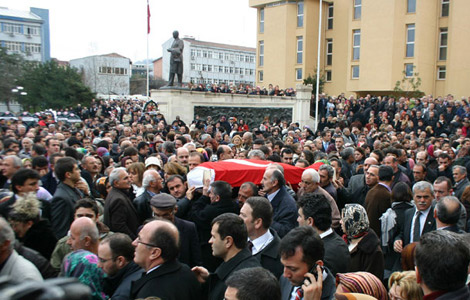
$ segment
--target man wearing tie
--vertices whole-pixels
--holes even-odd
[[[418,242],[421,236],[426,233],[436,229],[436,222],[434,218],[434,205],[432,204],[434,197],[434,192],[433,187],[429,182],[421,181],[414,184],[413,189],[413,196],[416,207],[408,209],[405,213],[404,225],[402,231],[395,240],[394,247],[395,252],[401,253],[404,247],[409,244],[414,242]]]

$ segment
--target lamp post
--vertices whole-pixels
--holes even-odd
[[[20,86],[16,86],[18,87],[12,89],[11,91],[12,93],[17,95],[16,98],[18,99],[16,99],[18,103],[19,105],[20,103],[20,97],[22,96],[26,96],[27,94],[28,93],[24,91],[24,87]]]

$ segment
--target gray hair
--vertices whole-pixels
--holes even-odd
[[[13,162],[14,167],[19,168],[23,167],[22,166],[22,162],[20,158],[18,156],[14,155],[10,155],[6,156],[2,159],[5,160],[11,158]]]
[[[313,169],[307,169],[303,171],[302,176],[305,175],[307,175],[311,177],[313,182],[315,183],[319,183],[320,181],[320,177],[317,171]]]
[[[430,194],[434,195],[434,191],[433,186],[432,184],[426,181],[419,181],[413,185],[412,190],[413,194],[414,194],[418,191],[424,191],[428,189],[432,193]]]
[[[341,156],[345,161],[349,156],[353,156],[354,154],[354,148],[350,147],[346,147],[348,148],[343,149],[343,151],[341,151]]]
[[[456,165],[455,166],[454,165],[452,169],[453,171],[455,170],[459,170],[460,175],[461,174],[465,174],[465,175],[467,174],[467,170],[464,166]]]
[[[13,230],[7,221],[2,217],[0,217],[0,244],[2,244],[6,241],[10,241],[9,250],[10,251],[12,251],[15,243],[15,234]]]
[[[126,168],[122,167],[118,167],[120,168],[116,168],[110,173],[109,178],[109,182],[111,186],[112,187],[113,187],[115,182],[119,180],[120,180],[120,173],[123,171],[127,172]]]
[[[328,178],[332,178],[334,175],[334,169],[331,165],[325,164],[324,164],[320,166],[319,170],[326,170],[328,174]]]
[[[86,225],[85,225],[80,228],[80,240],[82,240],[86,237],[88,236],[94,244],[98,242],[99,240],[99,232],[97,226],[94,224],[88,224]]]
[[[264,160],[266,159],[265,156],[264,152],[261,151],[261,150],[255,149],[257,150],[251,150],[248,154],[248,159],[259,158],[260,160]]]
[[[197,148],[195,144],[193,142],[189,142],[183,145],[183,147],[187,149],[192,146],[194,146],[194,148]]]
[[[151,183],[152,182],[156,181],[155,174],[159,174],[154,170],[150,169],[150,170],[145,171],[143,175],[142,186],[145,188],[147,188]]]

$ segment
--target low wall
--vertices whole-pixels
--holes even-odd
[[[216,120],[221,115],[231,116],[244,119],[250,127],[259,126],[263,119],[268,116],[271,123],[276,118],[290,122],[298,122],[302,125],[308,125],[313,128],[314,121],[310,117],[310,102],[312,86],[297,85],[297,93],[295,97],[281,97],[250,95],[230,94],[215,93],[173,89],[155,90],[150,90],[151,98],[158,103],[159,110],[170,123],[177,115],[186,122],[191,122],[197,113],[202,119],[210,115]]]

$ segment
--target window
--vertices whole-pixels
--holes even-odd
[[[332,39],[328,39],[326,45],[326,65],[330,66],[332,65],[333,47],[333,43]]]
[[[259,66],[263,66],[264,64],[264,41],[259,41]]]
[[[416,0],[407,0],[407,13],[416,13]]]
[[[234,72],[234,67],[230,67],[230,74],[233,74]]]
[[[195,49],[191,49],[191,56],[193,59],[196,55],[196,50]]]
[[[258,76],[259,82],[263,82],[263,79],[264,75],[263,71],[258,71]]]
[[[213,52],[212,51],[208,51],[208,58],[213,58]]]
[[[447,58],[447,51],[448,33],[447,28],[441,28],[440,31],[439,51],[439,60],[446,60]]]
[[[297,64],[301,64],[303,60],[302,61],[303,49],[303,38],[302,36],[298,36],[297,39],[297,58],[296,60]]]
[[[352,67],[352,79],[359,79],[359,75],[360,71],[359,65],[355,65],[353,66]]]
[[[5,46],[9,51],[14,52],[20,52],[21,50],[21,44],[18,42],[5,41]]]
[[[226,66],[224,68],[224,73],[229,73],[229,68],[230,67]]]
[[[406,51],[406,57],[414,57],[414,53],[415,35],[415,24],[408,24],[407,27],[407,32]]]
[[[3,32],[10,33],[17,33],[17,34],[21,33],[21,25],[6,23],[4,23],[3,26]]]
[[[437,72],[438,78],[436,79],[440,80],[442,80],[446,79],[446,66],[438,66],[438,74]]]
[[[302,68],[297,68],[296,70],[295,68],[296,75],[296,79],[297,81],[302,80]]]
[[[202,51],[201,50],[197,50],[197,57],[202,57]]]
[[[360,31],[358,28],[357,30],[353,30],[353,60],[359,60],[360,58]]]
[[[303,1],[297,3],[297,27],[303,27],[304,9],[304,5]]]
[[[326,73],[326,80],[327,82],[331,82],[332,80],[332,72],[331,70],[327,70]]]
[[[328,6],[328,10],[327,25],[327,29],[333,29],[333,15],[334,11],[333,7],[333,3],[329,3]]]
[[[412,77],[413,75],[413,71],[414,67],[413,64],[407,63],[409,64],[405,64],[405,77]]]
[[[260,9],[259,22],[259,31],[260,33],[264,33],[264,8],[262,8]]]
[[[26,26],[25,30],[25,34],[34,35],[39,35],[39,27],[36,27]]]
[[[213,68],[212,69],[212,65],[208,65],[207,67],[207,71],[210,72],[212,72]]]
[[[208,57],[208,52],[205,50],[203,50],[202,53],[203,57],[206,58]]]
[[[450,3],[449,2],[451,1],[447,0],[441,0],[441,17],[448,17],[449,15],[449,7]]]
[[[196,67],[194,63],[191,63],[190,68],[191,66],[191,70],[196,70]]]
[[[354,0],[354,19],[359,19],[361,18],[361,14],[362,0]]]
[[[207,71],[208,69],[206,64],[203,64],[202,67],[202,71]]]

